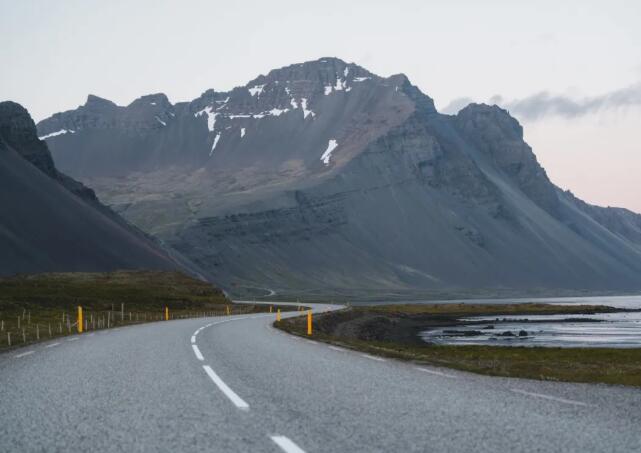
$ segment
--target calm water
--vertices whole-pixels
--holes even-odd
[[[587,315],[540,315],[475,317],[463,319],[470,321],[482,321],[484,324],[466,325],[422,332],[421,337],[427,342],[440,344],[475,345],[520,346],[577,347],[607,347],[628,348],[641,347],[641,312]],[[605,305],[620,308],[641,309],[641,296],[623,296],[619,297],[542,298],[538,299],[502,299],[498,300],[484,299],[461,301],[456,303],[504,303],[537,302],[567,305],[576,304]],[[503,336],[504,332],[510,332],[516,336]],[[471,334],[478,331],[479,335],[466,336],[465,332]],[[525,331],[527,336],[518,336],[520,331]],[[507,322],[496,322],[496,318],[505,319]],[[493,325],[493,329],[485,328]],[[567,321],[561,320],[573,318]]]
[[[453,303],[476,304],[502,304],[525,303],[531,302],[534,303],[544,303],[564,305],[582,304],[587,305],[604,305],[619,308],[641,309],[641,295],[633,296],[605,296],[583,297],[569,297],[547,298],[520,298],[498,299],[470,299],[454,300],[430,301],[408,302],[409,303],[422,303],[426,304],[439,303]]]

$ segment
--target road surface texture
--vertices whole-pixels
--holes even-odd
[[[489,377],[374,357],[291,336],[271,327],[275,314],[206,318],[147,324],[58,340],[0,354],[0,452],[81,451],[138,452],[503,452],[539,451],[614,452],[641,451],[641,390],[623,387],[559,383]],[[329,308],[316,304],[315,311]]]

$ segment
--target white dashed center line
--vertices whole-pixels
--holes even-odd
[[[191,339],[191,343],[194,344],[196,342],[196,338],[195,335],[192,335]]]
[[[361,356],[362,356],[369,359],[377,361],[385,362],[386,360],[382,358],[374,356],[367,354],[361,354]]]
[[[304,453],[306,452],[296,445],[293,441],[286,437],[279,435],[271,436],[272,441],[276,443],[284,452],[289,453]]]
[[[193,344],[192,347],[195,354],[198,360],[203,361],[204,359],[197,345]]]
[[[456,376],[449,374],[437,371],[419,367],[417,369],[426,373],[444,377],[451,378],[456,378]]]
[[[44,346],[47,348],[49,348],[57,346],[61,344],[62,343],[57,342],[55,343],[54,343]]]
[[[14,357],[19,358],[26,356],[27,356],[34,353],[36,351],[30,350],[32,351],[23,352],[25,353],[18,354]]]
[[[80,338],[77,337],[72,338],[66,340],[68,341],[76,341]]]
[[[249,405],[241,398],[230,388],[226,385],[224,381],[216,374],[210,366],[204,364],[203,368],[208,375],[214,383],[232,402],[237,408],[245,410],[249,410]]]
[[[572,400],[556,397],[549,395],[531,392],[526,391],[517,389],[509,389],[513,392],[529,396],[545,399],[552,401],[568,404],[580,406],[588,406],[588,404],[583,402]]]

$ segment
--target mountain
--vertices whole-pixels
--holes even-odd
[[[437,113],[432,100],[401,74],[382,78],[359,66],[332,57],[276,69],[226,93],[209,90],[191,102],[171,104],[163,93],[145,96],[124,107],[91,95],[80,108],[54,115],[38,124],[39,135],[48,142],[59,168],[91,186],[116,211],[147,232],[154,234],[207,270],[217,282],[238,292],[244,287],[331,293],[347,290],[380,291],[467,288],[641,289],[641,216],[626,210],[591,206],[553,185],[523,137],[522,127],[503,108],[473,103],[454,116]]]
[[[163,251],[159,245],[99,202],[94,192],[56,169],[46,143],[38,139],[35,124],[25,108],[13,102],[0,102],[0,207],[0,248],[2,255],[0,262],[0,275],[60,271],[104,271],[142,268],[147,269],[170,270],[178,269],[179,265]]]

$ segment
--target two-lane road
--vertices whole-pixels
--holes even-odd
[[[92,450],[96,451],[277,452],[472,451],[641,451],[641,392],[633,388],[544,382],[487,377],[384,359],[290,336],[273,328],[274,314],[184,320],[143,325],[63,339],[0,355],[0,452]]]

